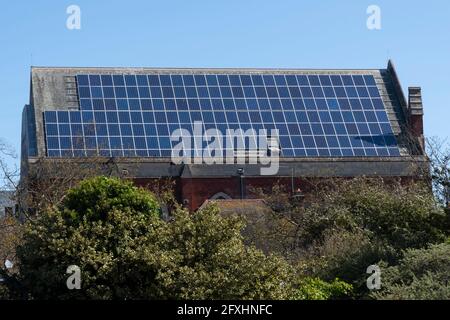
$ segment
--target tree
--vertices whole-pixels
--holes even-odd
[[[272,247],[278,250],[285,257],[300,264],[307,274],[330,282],[337,277],[353,285],[355,296],[363,296],[368,293],[365,283],[367,277],[366,270],[368,266],[384,260],[394,264],[402,255],[406,248],[422,248],[429,244],[442,242],[450,233],[447,216],[441,205],[437,204],[429,188],[421,183],[408,183],[392,180],[387,181],[380,178],[363,178],[329,181],[319,186],[300,203],[295,203],[280,187],[274,187],[271,193],[261,193],[273,209],[271,216],[273,229],[267,231],[267,241],[276,242]]]
[[[427,152],[430,162],[431,171],[431,175],[433,182],[433,188],[437,199],[444,205],[449,206],[450,204],[450,146],[449,142],[445,139],[440,139],[437,137],[431,137],[426,140]]]
[[[170,257],[170,263],[157,268],[165,271],[160,274],[161,284],[163,288],[163,294],[157,298],[182,299],[284,299],[292,297],[293,291],[292,284],[294,273],[290,265],[282,259],[272,255],[266,256],[260,251],[244,245],[241,233],[244,226],[243,221],[238,218],[225,218],[219,215],[218,208],[210,206],[192,215],[183,209],[175,213],[173,222],[163,225],[164,233],[163,241],[164,261]]]
[[[17,271],[16,260],[16,254],[15,250],[17,245],[20,241],[22,228],[20,224],[14,217],[4,216],[5,217],[0,216],[0,278],[3,282],[0,282],[0,299],[14,298],[14,297],[4,282],[7,281],[9,276]],[[13,189],[18,176],[18,170],[16,166],[12,168],[11,164],[17,157],[17,156],[12,147],[2,140],[0,138],[0,190],[4,189],[9,190]],[[5,265],[6,260],[12,262],[14,266],[12,269],[7,269]]]
[[[267,256],[254,248],[245,246],[240,234],[243,224],[239,218],[223,218],[215,207],[209,207],[194,214],[179,208],[175,211],[172,220],[167,222],[159,218],[159,208],[155,199],[150,193],[117,179],[101,177],[87,180],[68,192],[62,205],[58,208],[41,212],[34,221],[27,224],[23,243],[18,249],[20,274],[19,279],[32,298],[41,299],[244,299],[294,298],[295,271],[287,262],[276,256]],[[81,269],[82,289],[70,291],[66,286],[66,268],[71,265],[76,265]]]
[[[281,187],[275,185],[269,193],[258,190],[258,195],[266,200],[273,210],[272,216],[274,227],[273,237],[284,237],[276,240],[285,242],[285,249],[291,256],[293,251],[298,251],[298,259],[311,247],[323,242],[326,236],[335,231],[362,232],[368,236],[370,240],[375,239],[388,243],[398,250],[414,247],[422,247],[429,243],[442,241],[450,231],[446,222],[448,218],[440,206],[436,204],[432,194],[425,184],[417,183],[404,183],[394,180],[387,181],[381,178],[369,178],[362,177],[349,180],[330,180],[319,186],[300,203],[295,203]]]
[[[0,169],[1,173],[0,180],[0,189],[6,189],[10,190],[15,189],[19,175],[19,170],[16,166],[12,166],[10,162],[14,162],[17,158],[17,155],[13,148],[7,143],[2,139],[0,137]]]
[[[67,193],[61,206],[43,212],[27,224],[22,244],[18,249],[20,273],[17,278],[30,297],[37,299],[326,299],[346,295],[352,287],[337,280],[329,284],[318,279],[310,279],[300,274],[294,267],[278,256],[265,254],[261,251],[244,244],[241,234],[244,225],[243,220],[237,217],[222,217],[215,206],[209,206],[193,214],[178,206],[169,222],[159,218],[159,206],[154,196],[146,191],[135,187],[128,182],[112,178],[100,177],[86,180]],[[81,271],[81,289],[71,291],[66,287],[67,267],[77,265]]]
[[[297,293],[296,298],[300,300],[323,300],[344,298],[348,297],[351,293],[353,289],[352,285],[338,279],[336,279],[331,282],[326,282],[318,278],[306,277],[300,283],[300,287]]]
[[[46,210],[50,207],[59,206],[63,203],[67,191],[76,186],[83,180],[99,176],[124,177],[115,160],[111,158],[93,157],[80,159],[75,158],[59,159],[54,159],[38,158],[32,165],[21,168],[25,173],[18,182],[14,184],[14,189],[17,194],[17,199],[24,215],[29,219],[35,214]]]
[[[426,300],[446,300],[450,299],[450,242],[434,245],[428,248],[420,249],[411,249],[407,250],[398,265],[383,268],[382,275],[382,284],[381,291],[373,293],[371,296],[377,299],[394,299],[409,300],[413,299]]]
[[[155,197],[144,189],[135,187],[131,181],[121,180],[117,178],[110,178],[101,176],[82,181],[78,186],[67,191],[61,206],[63,216],[70,215],[69,223],[79,224],[81,220],[96,221],[104,221],[109,219],[108,215],[115,210],[124,211],[134,216],[147,215],[159,216],[159,205]]]
[[[97,177],[81,182],[79,186],[70,190],[66,195],[62,204],[58,207],[51,208],[43,212],[27,224],[22,244],[18,249],[19,263],[21,282],[34,298],[95,297],[99,298],[115,297],[120,288],[113,285],[122,278],[120,267],[123,266],[120,259],[122,252],[128,250],[138,238],[145,237],[154,220],[158,221],[159,207],[153,196],[144,190],[135,187],[129,182],[113,178]],[[65,279],[69,277],[64,273],[69,265],[78,265],[83,271],[84,292],[71,292],[67,290]]]
[[[0,279],[3,279],[3,282],[0,282],[0,300],[3,299],[16,298],[4,282],[8,281],[9,277],[17,273],[18,269],[17,267],[16,246],[20,243],[22,231],[22,225],[13,217],[0,217]],[[13,268],[6,268],[5,262],[8,261],[13,264]],[[13,281],[10,286],[16,285],[17,283]]]
[[[447,218],[441,207],[437,205],[430,190],[419,182],[407,184],[397,181],[386,182],[380,179],[353,179],[339,184],[339,188],[334,191],[326,191],[322,198],[324,201],[318,203],[311,207],[313,221],[318,222],[312,224],[310,232],[314,234],[330,221],[329,226],[342,227],[350,231],[356,228],[367,231],[370,238],[385,242],[400,250],[412,247],[419,248],[431,243],[443,241],[450,230],[445,224]]]

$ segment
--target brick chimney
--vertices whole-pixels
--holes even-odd
[[[409,125],[410,131],[414,138],[418,140],[422,153],[424,152],[424,147],[423,116],[423,109],[421,91],[421,87],[408,87],[408,109],[407,120]]]

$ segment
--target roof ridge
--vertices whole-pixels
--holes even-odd
[[[92,67],[48,66],[31,66],[31,71],[48,70],[119,70],[138,70],[143,71],[147,70],[160,71],[179,71],[200,70],[205,71],[212,70],[231,71],[235,70],[256,71],[311,71],[309,72],[318,71],[372,71],[376,72],[381,70],[385,70],[385,68],[287,68],[265,67]]]

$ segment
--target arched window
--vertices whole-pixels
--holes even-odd
[[[218,192],[220,193],[217,193],[210,198],[210,200],[217,200],[232,199],[228,194],[222,192]]]

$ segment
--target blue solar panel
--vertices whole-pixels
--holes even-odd
[[[216,128],[225,134],[225,129],[278,129],[281,155],[287,157],[341,157],[364,156],[400,156],[399,150],[380,94],[372,75],[325,74],[317,75],[281,74],[172,74],[128,75],[77,75],[77,83],[80,111],[44,111],[47,152],[50,157],[108,156],[127,157],[170,157],[172,146],[170,134],[179,127],[192,132],[194,121],[202,121],[204,130]]]

